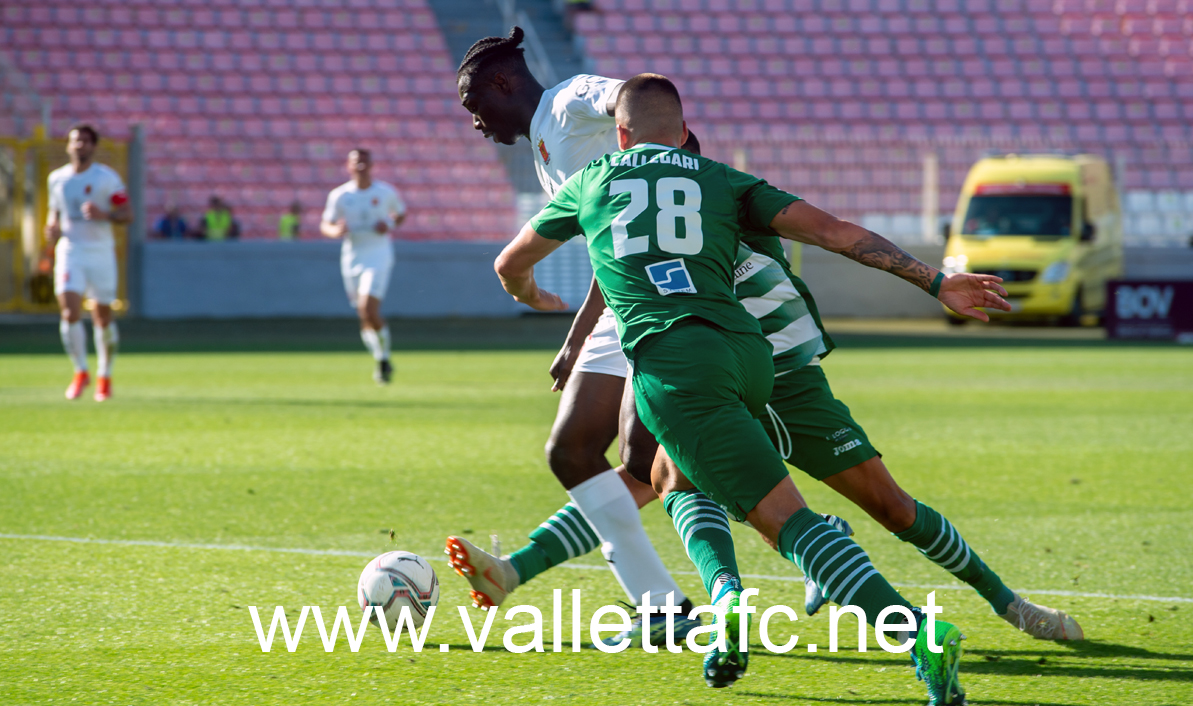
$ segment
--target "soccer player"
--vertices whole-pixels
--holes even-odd
[[[61,313],[60,333],[66,351],[76,371],[65,395],[68,400],[78,399],[90,382],[85,329],[81,320],[84,295],[94,300],[92,315],[94,341],[97,354],[98,380],[94,397],[97,402],[109,399],[112,393],[112,366],[119,338],[111,307],[117,295],[118,273],[112,224],[126,224],[132,221],[131,207],[121,177],[108,166],[93,161],[100,134],[90,124],[78,124],[69,130],[66,150],[71,163],[54,171],[48,176],[49,210],[45,231],[47,244],[55,253],[54,282]]]
[[[813,478],[819,480],[859,506],[896,537],[913,545],[927,558],[977,590],[1002,620],[1038,639],[1081,640],[1084,634],[1079,624],[1065,612],[1033,603],[1013,592],[967,543],[946,517],[911,496],[897,484],[860,425],[852,417],[847,406],[834,397],[819,361],[835,347],[820,320],[815,302],[803,281],[791,272],[777,237],[767,231],[745,230],[734,266],[735,294],[744,307],[758,319],[763,333],[774,346],[775,383],[763,423],[781,457]],[[662,497],[683,475],[664,452],[656,463],[654,485]],[[813,577],[806,576],[805,610],[812,616],[828,599]],[[853,533],[844,519],[825,517],[848,535]],[[690,136],[683,149],[699,155],[699,142]],[[633,416],[633,408],[622,412]]]
[[[644,530],[638,508],[655,497],[649,485],[634,480],[624,467],[612,470],[604,454],[618,434],[618,415],[625,384],[627,363],[619,345],[612,312],[606,309],[594,281],[587,300],[577,315],[566,342],[551,368],[555,389],[563,392],[546,451],[550,468],[572,500],[533,531],[530,543],[506,558],[493,557],[462,538],[448,537],[447,546],[452,567],[471,581],[473,602],[479,607],[497,605],[518,586],[551,567],[601,546],[612,570],[630,601],[637,602],[647,593],[653,606],[664,606],[668,592],[678,604],[691,605],[663,565]],[[566,179],[593,160],[618,150],[612,108],[623,81],[590,75],[575,76],[548,90],[536,81],[523,58],[522,29],[515,27],[508,38],[490,37],[479,40],[469,49],[458,70],[458,88],[462,104],[473,116],[474,127],[496,143],[514,145],[522,136],[530,140],[540,184],[550,197],[559,191]],[[641,465],[640,475],[648,476],[655,452],[654,439],[641,455],[623,437],[622,460],[627,465]],[[676,635],[682,638],[698,621],[677,620]],[[628,636],[639,640],[643,625],[636,621]],[[665,629],[661,615],[650,629]]]
[[[762,336],[758,321],[735,299],[733,270],[743,222],[753,228],[772,228],[785,237],[815,244],[908,279],[962,315],[985,316],[976,307],[1008,308],[997,278],[983,275],[948,276],[918,261],[879,236],[838,220],[755,178],[677,149],[687,138],[678,91],[662,76],[644,74],[629,80],[618,96],[615,115],[621,153],[596,161],[572,178],[501,254],[494,265],[506,290],[520,301],[542,311],[558,308],[559,298],[536,287],[532,266],[573,236],[584,233],[600,289],[616,314],[622,345],[632,364],[632,382],[640,418],[699,491],[673,491],[663,499],[715,604],[728,611],[738,605],[742,590],[728,529],[685,524],[688,516],[717,505],[750,524],[786,557],[829,584],[839,603],[861,607],[872,625],[884,608],[909,605],[879,574],[860,547],[807,508],[757,417],[764,410],[774,379],[773,344]],[[914,628],[913,657],[934,703],[962,703],[965,695],[956,678],[961,636],[956,627],[939,621],[938,636],[929,636],[921,616]],[[702,671],[711,686],[727,686],[745,673],[747,654],[743,648],[744,624],[718,616],[716,646],[706,657]]]
[[[369,150],[357,148],[348,153],[346,167],[351,180],[330,191],[320,226],[321,231],[327,238],[342,238],[341,271],[349,303],[357,310],[360,320],[362,341],[377,363],[373,378],[378,384],[389,384],[394,370],[390,361],[391,338],[389,329],[380,311],[381,303],[385,295],[393,265],[393,248],[388,235],[405,221],[407,208],[394,186],[371,177],[372,162]]]

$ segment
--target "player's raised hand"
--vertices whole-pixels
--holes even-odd
[[[965,273],[945,275],[938,298],[947,307],[958,314],[982,321],[989,321],[989,316],[978,307],[1011,311],[1011,305],[1002,298],[1008,294],[1001,285],[1002,279],[992,275]]]
[[[107,214],[98,207],[94,202],[87,201],[82,204],[81,210],[83,217],[87,220],[100,220],[106,217]]]

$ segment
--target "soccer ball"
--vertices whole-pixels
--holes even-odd
[[[439,583],[436,575],[429,563],[419,555],[403,551],[390,551],[371,560],[362,573],[358,583],[358,602],[363,612],[370,606],[379,606],[390,629],[394,629],[404,606],[409,608],[409,614],[415,628],[419,628],[423,623],[429,609],[437,604],[439,597]],[[378,623],[375,610],[370,617],[370,622]]]

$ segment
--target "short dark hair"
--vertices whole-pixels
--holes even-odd
[[[699,155],[701,154],[701,145],[694,132],[689,129],[688,139],[681,147],[681,149]]]
[[[514,26],[507,37],[485,37],[474,43],[468,50],[457,71],[457,81],[466,76],[470,83],[479,77],[484,77],[490,72],[499,69],[529,73],[524,54],[524,49],[519,46],[524,40],[524,31],[520,27]]]
[[[664,76],[650,73],[644,73],[635,76],[625,82],[620,90],[617,101],[618,106],[627,105],[637,100],[642,100],[648,96],[656,96],[673,99],[676,106],[682,111],[682,101],[678,90],[674,83]]]
[[[72,126],[68,132],[68,133],[73,132],[86,133],[94,144],[98,144],[100,137],[98,132],[90,123],[79,123]]]
[[[640,135],[650,134],[657,130],[680,129],[683,123],[682,102],[677,88],[670,80],[659,74],[644,73],[636,76],[625,82],[620,91],[616,102],[615,117],[618,125]]]
[[[349,157],[354,153],[358,153],[358,158],[364,158],[371,162],[371,153],[368,149],[357,147],[349,151],[348,156]]]

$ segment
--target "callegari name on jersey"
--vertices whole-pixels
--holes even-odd
[[[554,197],[567,179],[584,168],[593,161],[618,150],[615,120],[608,112],[608,105],[616,96],[625,81],[592,75],[577,75],[544,92],[531,122],[530,133],[536,172],[542,187],[549,197]]]
[[[698,317],[729,331],[760,333],[759,321],[748,313],[735,297],[733,268],[744,228],[766,228],[781,209],[798,198],[768,185],[765,181],[679,149],[647,143],[598,160],[568,180],[554,199],[531,222],[531,227],[543,237],[566,241],[580,232],[585,235],[592,265],[606,301],[615,313],[623,349],[630,355],[637,343],[687,317]]]
[[[84,218],[82,208],[84,203],[92,202],[101,210],[107,212],[113,209],[112,197],[125,192],[125,186],[119,174],[104,164],[94,163],[82,172],[76,173],[73,165],[68,164],[51,172],[48,178],[49,210],[58,213],[63,238],[70,246],[81,245],[101,245],[114,246],[112,223],[106,219],[88,220]]]
[[[377,246],[389,241],[389,234],[378,234],[374,226],[379,222],[385,222],[392,227],[394,214],[405,214],[406,207],[395,187],[383,181],[373,180],[368,188],[360,189],[352,180],[330,191],[322,220],[333,224],[342,219],[346,221],[348,232],[344,238],[345,249],[359,250]]]

